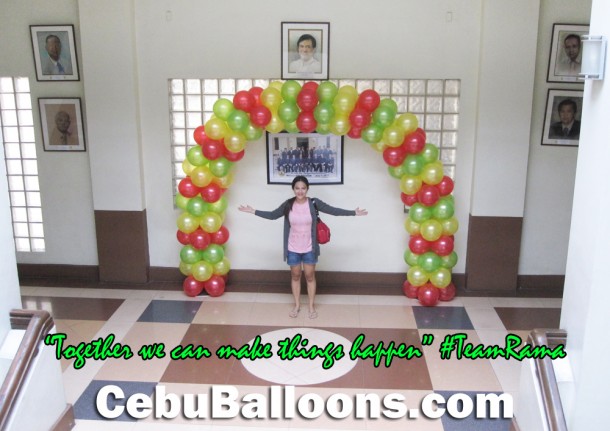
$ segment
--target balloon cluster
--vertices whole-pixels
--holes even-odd
[[[311,133],[345,135],[355,139],[360,138],[382,154],[391,176],[400,180],[401,197],[405,205],[412,207],[404,226],[411,236],[404,259],[410,267],[403,289],[407,296],[419,298],[423,305],[435,305],[438,300],[451,300],[455,294],[455,288],[451,282],[451,270],[458,260],[453,248],[453,234],[457,231],[458,223],[454,216],[453,181],[444,174],[437,147],[426,142],[426,134],[418,125],[417,119],[412,113],[397,114],[397,103],[389,98],[382,99],[372,88],[359,93],[351,84],[339,87],[331,81],[301,83],[291,80],[284,82],[274,81],[265,89],[255,87],[237,92],[231,101],[222,97],[214,103],[212,118],[194,131],[195,146],[189,149],[183,167],[186,177],[179,183],[176,205],[183,210],[177,221],[177,239],[183,245],[180,255],[180,270],[186,277],[183,286],[186,295],[195,296],[205,290],[211,297],[223,294],[230,263],[224,255],[224,246],[230,234],[223,224],[227,203],[224,194],[233,181],[232,166],[244,157],[246,143],[260,139],[264,130],[270,132]]]

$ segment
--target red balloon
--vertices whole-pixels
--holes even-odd
[[[447,256],[453,252],[454,248],[454,236],[441,236],[439,239],[431,243],[430,246],[431,250],[435,252],[438,256]]]
[[[439,300],[442,301],[450,301],[455,297],[456,293],[456,288],[454,284],[450,283],[447,287],[440,289],[439,288],[440,293]]]
[[[417,194],[419,202],[426,206],[431,206],[437,203],[440,197],[439,189],[436,186],[425,184],[424,183]]]
[[[250,113],[250,119],[252,124],[258,127],[265,127],[271,121],[272,115],[270,111],[266,106],[262,105],[256,105],[251,109]]]
[[[313,111],[316,106],[318,102],[318,97],[316,91],[308,89],[302,89],[299,93],[297,97],[297,104],[301,109],[303,111]]]
[[[402,145],[408,154],[418,154],[424,149],[425,145],[425,133],[422,138],[422,135],[416,131],[415,131],[405,136]]]
[[[196,128],[193,133],[193,137],[195,141],[198,145],[202,145],[205,142],[210,139],[207,135],[206,135],[204,126],[203,125]]]
[[[307,81],[309,82],[304,83],[302,87],[302,90],[311,90],[315,92],[317,92],[317,89],[319,84],[317,82],[311,81]]]
[[[367,111],[363,108],[356,108],[350,113],[349,117],[349,121],[352,126],[356,127],[361,129],[369,125],[371,121],[371,113]]]
[[[406,156],[406,151],[401,147],[387,147],[383,152],[383,158],[386,163],[390,166],[396,167],[402,164]]]
[[[260,105],[260,96],[263,91],[264,90],[260,87],[253,87],[248,90],[248,91],[253,97],[255,101],[255,105]]]
[[[430,242],[429,242],[419,235],[412,235],[409,241],[409,247],[412,252],[416,254],[422,254],[430,250],[430,246],[431,246]]]
[[[208,140],[201,145],[203,155],[209,160],[214,160],[222,156],[225,148],[223,142],[214,140]]]
[[[361,138],[362,129],[360,128],[352,127],[348,132],[347,134],[350,138],[357,139]]]
[[[249,112],[256,104],[255,97],[251,93],[247,91],[241,90],[234,95],[233,102],[234,107],[245,112]]]
[[[314,116],[312,111],[303,111],[299,113],[296,122],[296,124],[299,130],[304,133],[310,133],[314,131],[317,127],[317,123]]]
[[[178,230],[176,234],[178,240],[181,244],[186,245],[190,244],[189,235],[189,234],[184,232],[180,230]]]
[[[200,193],[201,189],[192,183],[191,177],[185,177],[179,182],[178,189],[181,195],[188,198],[191,198],[195,196]]]
[[[198,295],[203,291],[204,287],[204,283],[197,280],[195,280],[192,275],[185,278],[183,282],[183,291],[187,296],[194,297]]]
[[[448,176],[444,176],[441,181],[437,186],[439,190],[441,196],[445,196],[450,195],[454,188],[454,183],[452,179]]]
[[[225,148],[223,154],[225,158],[231,162],[237,162],[241,160],[244,156],[245,154],[245,150],[242,150],[236,153],[233,152]]]
[[[369,112],[373,112],[380,104],[380,97],[378,93],[371,89],[369,89],[364,91],[360,94],[357,102],[357,106]]]
[[[202,250],[206,248],[210,245],[211,241],[211,235],[199,228],[193,232],[189,236],[189,240],[191,245],[198,250]]]
[[[221,189],[219,185],[213,182],[207,186],[201,189],[201,197],[207,202],[212,203],[218,201],[222,195]]]
[[[418,294],[419,286],[414,286],[410,284],[408,280],[405,280],[402,287],[403,292],[407,298],[416,299],[418,298]]]
[[[225,287],[225,282],[224,278],[218,275],[211,275],[213,276],[204,283],[204,288],[207,294],[212,297],[216,297],[220,296],[224,293]]]
[[[440,294],[439,289],[431,284],[427,283],[420,287],[418,293],[418,299],[421,304],[425,306],[433,306],[437,304],[439,300]]]
[[[409,207],[418,202],[418,198],[417,195],[410,195],[403,193],[401,193],[401,199],[404,204]]]
[[[426,140],[426,135],[425,131],[421,128],[417,128],[413,133],[417,133],[425,143]]]
[[[221,245],[227,242],[229,238],[229,232],[227,228],[225,226],[221,226],[218,231],[215,232],[211,234],[210,235],[211,242],[215,244]]]

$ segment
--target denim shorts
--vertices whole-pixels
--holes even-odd
[[[287,262],[289,266],[298,266],[302,264],[300,263],[306,264],[313,265],[317,264],[317,259],[313,251],[311,251],[304,253],[299,253],[288,251],[287,254]]]

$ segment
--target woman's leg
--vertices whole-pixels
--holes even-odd
[[[301,282],[301,275],[302,271],[301,268],[301,264],[290,267],[291,271],[291,288],[295,303],[295,305],[290,315],[292,317],[296,317],[300,309],[300,304]]]
[[[309,317],[313,319],[317,317],[317,312],[314,305],[315,299],[316,289],[315,268],[315,264],[303,264],[307,288],[309,304]]]

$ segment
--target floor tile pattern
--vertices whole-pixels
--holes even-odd
[[[278,420],[259,420],[237,417],[230,420],[214,419],[189,419],[181,415],[171,420],[151,417],[137,420],[124,413],[114,420],[104,420],[97,411],[95,403],[98,390],[109,385],[117,385],[128,396],[135,393],[152,394],[157,385],[164,386],[167,393],[184,394],[209,394],[213,385],[233,385],[242,393],[268,393],[273,385],[294,385],[297,395],[316,394],[325,400],[337,393],[350,395],[372,393],[381,397],[390,393],[401,394],[409,408],[418,407],[425,395],[436,393],[447,399],[457,392],[474,398],[477,393],[508,393],[517,397],[520,362],[501,359],[457,360],[454,355],[449,359],[441,359],[438,347],[447,334],[464,333],[472,344],[501,344],[509,332],[525,338],[533,328],[558,328],[561,299],[461,297],[435,307],[423,307],[418,302],[399,295],[358,291],[354,294],[321,291],[317,298],[318,319],[311,319],[302,311],[297,318],[289,318],[292,298],[287,291],[276,286],[265,291],[255,288],[232,292],[230,287],[222,297],[186,297],[182,292],[167,290],[94,289],[90,287],[22,286],[22,300],[25,308],[48,310],[55,319],[57,332],[67,333],[67,343],[74,345],[114,334],[115,342],[131,346],[134,354],[131,359],[89,360],[82,369],[74,370],[73,360],[61,360],[67,400],[74,405],[77,424],[74,430],[216,430],[235,431],[255,428],[292,429],[397,430],[404,429],[450,431],[472,430],[501,431],[512,429],[510,420],[443,417],[435,420],[422,417],[416,419],[356,418],[352,415],[340,420],[324,415],[312,420],[301,417]],[[349,361],[350,366],[322,369],[322,359],[293,361],[238,358],[221,359],[216,356],[217,349],[229,345],[238,349],[251,343],[258,336],[269,339],[276,354],[278,340],[292,337],[296,334],[309,335],[309,346],[325,347],[331,340],[342,345],[347,356],[353,341],[362,336],[361,352],[368,348],[369,357]],[[207,349],[211,357],[172,359],[171,352],[180,345],[201,352]],[[409,359],[395,356],[389,361],[383,350],[402,345],[422,353]],[[160,346],[165,355],[145,360],[136,353],[144,346],[154,349]],[[125,405],[126,400],[110,398],[107,406]],[[431,345],[422,344],[423,338],[435,337]],[[375,351],[379,356],[379,364],[375,365]]]

